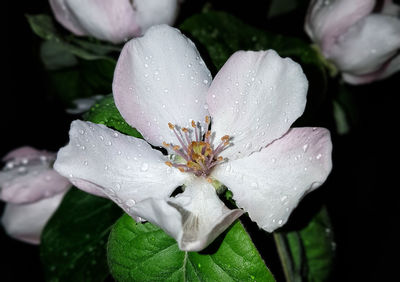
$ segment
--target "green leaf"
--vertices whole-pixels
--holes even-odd
[[[118,281],[274,281],[273,276],[267,268],[240,222],[233,225],[226,233],[222,242],[215,242],[211,246],[201,253],[180,251],[175,240],[166,234],[159,228],[149,223],[142,224],[133,222],[135,221],[125,213],[114,226],[110,235],[108,246],[108,261],[112,275]]]
[[[109,95],[95,104],[84,116],[85,120],[100,124],[104,124],[105,125],[121,132],[125,134],[133,136],[139,138],[143,138],[139,132],[135,129],[129,126],[122,117],[115,105],[112,95]]]
[[[50,16],[43,14],[39,14],[37,15],[26,15],[29,24],[33,32],[40,37],[47,41],[52,41],[57,43],[63,46],[65,50],[78,57],[82,59],[89,60],[96,60],[100,59],[114,61],[116,61],[110,57],[106,56],[109,53],[115,51],[121,51],[118,47],[109,45],[106,43],[100,42],[96,40],[93,42],[87,41],[89,40],[78,39],[73,36],[64,36],[59,32],[58,32],[52,19]]]
[[[333,232],[329,217],[326,208],[322,208],[305,227],[300,230],[285,232],[280,232],[274,235],[278,245],[279,251],[285,270],[288,281],[329,281],[332,275],[335,253],[335,244],[333,238]]]
[[[94,196],[74,188],[72,188],[65,196],[60,206],[47,224],[42,234],[40,249],[41,260],[43,264],[47,281],[103,281],[109,274],[106,257],[106,244],[112,224],[121,216],[122,210],[110,200]]]
[[[78,64],[78,61],[76,57],[66,49],[66,47],[58,42],[54,41],[44,41],[40,47],[40,56],[43,63],[46,69],[51,70],[55,70],[72,67]]]

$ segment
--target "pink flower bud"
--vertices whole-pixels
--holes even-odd
[[[341,72],[344,80],[349,83],[354,84],[367,83],[387,77],[400,69],[399,51],[400,47],[400,20],[397,15],[400,7],[387,0],[383,2],[372,0],[316,0],[311,2],[308,11],[305,24],[305,30],[312,40],[318,45],[326,59],[334,63]]]
[[[76,35],[81,36],[91,36],[101,40],[109,41],[116,44],[126,41],[131,38],[143,34],[150,26],[163,23],[168,24],[173,24],[178,12],[179,4],[179,0],[165,0],[161,1],[157,0],[79,0],[49,0],[56,19],[62,25]]]

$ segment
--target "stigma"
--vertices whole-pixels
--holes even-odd
[[[168,123],[169,128],[172,130],[178,141],[179,145],[163,142],[164,147],[170,148],[179,156],[184,160],[181,162],[173,162],[169,161],[165,162],[166,165],[177,168],[182,172],[187,172],[192,173],[197,176],[202,176],[207,178],[214,166],[220,163],[224,162],[224,158],[219,154],[230,145],[230,138],[227,134],[221,138],[219,143],[215,148],[212,143],[212,132],[208,130],[210,122],[210,117],[206,115],[205,122],[206,125],[204,130],[202,130],[200,123],[192,120],[191,124],[191,128],[181,128],[171,123]]]

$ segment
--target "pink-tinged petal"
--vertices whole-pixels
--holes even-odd
[[[389,62],[385,63],[383,67],[377,71],[367,74],[358,76],[347,73],[343,73],[342,75],[344,80],[348,83],[353,84],[364,84],[383,79],[388,77],[400,70],[400,55],[397,55],[397,56],[390,60]]]
[[[82,27],[79,21],[74,14],[70,9],[68,5],[68,0],[49,0],[50,5],[56,19],[59,23],[76,35],[81,36],[87,35],[87,34],[86,30]]]
[[[253,154],[246,158],[236,160],[216,167],[211,175],[227,186],[232,192],[237,205],[249,213],[250,218],[266,231],[271,232],[283,225],[287,220],[292,211],[306,194],[320,186],[326,179],[332,167],[331,156],[332,146],[329,131],[322,128],[293,128],[284,136],[266,147],[259,152]]]
[[[76,120],[71,125],[69,144],[58,152],[57,159],[54,165],[54,169],[69,179],[77,187],[92,193],[98,189],[114,201],[126,211],[134,203],[149,198],[161,198],[168,197],[175,189],[183,183],[187,175],[169,167],[165,163],[167,157],[162,155],[159,151],[152,149],[150,145],[143,140],[119,133],[102,125]],[[94,184],[88,187],[88,183]]]
[[[4,156],[2,160],[6,162],[6,161],[10,161],[21,162],[22,160],[26,160],[28,161],[34,159],[43,158],[53,158],[55,157],[55,153],[50,152],[46,151],[40,151],[36,149],[29,146],[25,146],[16,149],[10,152],[5,156]]]
[[[50,1],[57,20],[68,29],[77,35],[89,35],[99,39],[109,41],[118,44],[140,34],[140,28],[137,24],[135,18],[135,12],[131,4],[130,0],[115,0],[111,1],[107,0],[63,0],[55,1]]]
[[[228,147],[221,155],[232,159],[246,156],[264,147],[287,132],[291,125],[304,111],[308,86],[308,82],[299,64],[288,58],[283,59],[273,50],[256,52],[250,51],[246,52],[240,51],[233,54],[217,74],[208,92],[207,99],[212,120],[212,130],[215,134],[215,141],[219,142],[220,138],[225,135],[230,135],[233,146]]]
[[[322,0],[314,0],[310,4],[306,18],[305,29],[307,33],[313,41],[319,44],[324,54],[326,55],[330,54],[330,50],[339,36],[348,30],[348,28],[364,17],[371,13],[374,8],[376,1],[374,0],[334,0],[330,1]]]
[[[132,2],[135,11],[135,15],[137,24],[141,27],[142,33],[146,32],[148,28],[154,25],[163,24],[173,25],[179,11],[179,0],[165,0],[161,1],[157,0],[136,0]]]
[[[330,56],[328,59],[332,60],[341,71],[347,73],[354,75],[364,75],[378,70],[391,58],[400,50],[400,20],[391,16],[373,14],[360,21],[339,38],[338,42],[331,50]]]
[[[203,121],[208,112],[205,103],[205,94],[211,82],[211,75],[200,56],[194,44],[177,29],[164,25],[151,27],[143,37],[132,40],[125,45],[119,58],[114,75],[113,88],[114,99],[117,107],[124,118],[130,125],[139,130],[148,142],[156,146],[162,146],[163,142],[178,144],[177,140],[168,126],[168,122],[184,127],[190,127],[190,120]]]
[[[33,244],[40,244],[40,235],[46,223],[58,207],[62,200],[66,192],[65,190],[64,192],[57,194],[52,197],[41,200],[33,203],[25,204],[14,204],[8,203],[5,208],[4,212],[1,219],[2,224],[7,234],[16,239]]]
[[[206,247],[237,219],[244,211],[237,209],[233,210],[229,210],[219,199],[214,188],[204,179],[198,178],[189,183],[183,193],[179,194],[174,198],[158,199],[151,198],[138,203],[132,206],[130,212],[131,216],[138,216],[142,217],[163,229],[168,234],[177,240],[180,249],[184,251],[200,251]]]
[[[55,159],[55,154],[44,151],[39,151],[29,147],[23,147],[11,152],[4,158],[7,162],[0,174],[0,199],[7,202],[19,204],[33,202],[52,196],[68,189],[71,185],[68,180],[60,175],[51,168],[51,164]]]

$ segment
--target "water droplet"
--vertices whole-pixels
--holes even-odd
[[[85,146],[81,146],[81,150],[85,150],[87,148]]]
[[[254,188],[258,188],[258,184],[256,182],[252,182],[254,183],[251,183],[251,187]]]
[[[28,164],[28,159],[24,158],[21,160],[22,165],[23,164],[24,165]]]
[[[209,106],[206,104],[204,104],[204,109],[207,110],[208,110]]]
[[[98,137],[102,140],[104,140],[104,137],[101,135]]]
[[[190,69],[192,66],[192,64],[190,63],[187,65]]]
[[[317,161],[318,160],[322,157],[322,154],[318,154],[316,157]]]
[[[204,84],[208,84],[208,80],[203,80],[203,82]]]
[[[114,138],[116,138],[120,135],[118,133],[114,132],[113,135]]]
[[[217,97],[216,96],[214,93],[212,96],[213,99]]]
[[[107,165],[103,168],[106,170],[110,169],[109,168],[109,166]]]
[[[146,63],[144,65],[145,68],[148,68],[149,65]]]
[[[283,221],[281,218],[278,222],[279,225],[282,225]]]
[[[132,199],[130,199],[126,201],[125,204],[129,207],[130,207],[134,206],[136,202]]]
[[[141,171],[145,172],[146,171],[147,171],[149,167],[148,163],[143,163],[141,166]]]
[[[303,152],[306,152],[309,146],[310,145],[307,144],[303,145],[302,150],[303,148]]]
[[[86,167],[88,165],[88,161],[84,161],[83,163]]]
[[[284,201],[288,198],[285,194],[284,196],[282,196],[280,200],[283,202]]]
[[[82,136],[84,134],[84,130],[80,129],[82,130],[79,130],[79,132]]]

